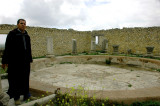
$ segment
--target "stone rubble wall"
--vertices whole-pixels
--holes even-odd
[[[47,54],[47,37],[52,37],[53,39],[53,54],[56,55],[60,55],[72,53],[72,39],[76,39],[77,47],[77,53],[88,52],[90,52],[91,48],[91,41],[95,41],[95,36],[99,35],[98,44],[96,44],[96,50],[102,51],[102,43],[104,39],[108,39],[108,52],[110,55],[113,51],[113,49],[112,45],[119,45],[119,53],[127,53],[127,49],[131,49],[132,53],[137,54],[146,54],[146,46],[154,46],[153,54],[156,55],[160,55],[160,27],[137,28],[133,28],[113,29],[107,30],[87,31],[77,31],[70,29],[61,29],[49,28],[35,27],[31,27],[27,26],[27,30],[31,38],[32,52],[33,57],[37,57],[46,56]],[[0,34],[8,34],[8,32],[17,27],[14,25],[10,25],[2,24],[4,25],[0,25]]]
[[[71,29],[70,30],[66,30],[62,29],[63,30],[51,28],[32,27],[27,27],[26,31],[27,30],[31,38],[32,53],[33,57],[37,57],[46,56],[47,54],[47,37],[52,37],[53,39],[53,54],[55,55],[59,55],[68,54],[72,52],[72,39],[76,39],[77,43],[77,52],[80,53],[86,51],[90,51],[91,42],[90,44],[91,38],[91,32],[85,32],[75,31]],[[13,25],[0,25],[0,34],[8,34],[9,31],[17,27]]]
[[[153,54],[156,55],[160,55],[160,27],[149,27],[147,28],[132,28],[114,29],[107,30],[95,31],[98,33],[105,36],[100,36],[99,39],[99,45],[101,45],[103,40],[101,39],[107,39],[108,41],[109,48],[108,48],[110,53],[114,52],[113,51],[113,49],[112,45],[119,45],[119,53],[127,53],[127,50],[130,49],[131,49],[132,53],[139,54],[146,54],[146,46],[154,46]],[[99,49],[101,49],[101,46],[99,46]]]

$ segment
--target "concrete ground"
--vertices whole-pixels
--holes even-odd
[[[82,91],[80,92],[86,94],[91,97],[96,96],[96,98],[109,98],[109,99],[114,101],[115,100],[119,102],[124,102],[128,104],[129,104],[136,101],[155,100],[160,100],[160,72],[155,71],[153,70],[145,69],[138,67],[133,67],[121,65],[110,65],[110,66],[94,64],[55,64],[51,67],[41,69],[37,71],[31,72],[30,81],[30,86],[33,88],[46,91],[53,92],[58,88],[60,88],[62,92],[68,92],[68,93],[74,89],[75,89],[72,94],[73,95],[80,90]]]

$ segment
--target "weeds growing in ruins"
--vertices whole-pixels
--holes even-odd
[[[53,106],[105,106],[112,105],[112,106],[117,104],[118,103],[109,102],[109,100],[107,96],[106,99],[97,99],[95,95],[92,97],[88,97],[88,92],[84,90],[85,89],[81,86],[77,86],[79,87],[76,89],[73,87],[72,86],[70,91],[63,94],[59,91],[53,99],[48,101],[48,103],[41,105],[44,106],[48,105]],[[40,106],[37,102],[34,106]]]
[[[160,72],[160,69],[156,69],[156,71]]]
[[[130,84],[128,84],[128,87],[132,87],[132,85]]]
[[[85,89],[81,86],[78,86],[78,89],[76,89],[73,87],[70,88],[72,89],[68,92],[63,93],[59,90],[54,98],[50,100],[45,104],[41,104],[35,103],[34,106],[158,106],[160,105],[160,101],[149,101],[139,102],[135,102],[130,105],[127,105],[122,102],[123,103],[121,103],[110,101],[108,97],[107,97],[104,99],[99,99],[95,97],[97,96],[90,97],[88,96],[88,92],[84,90]],[[76,90],[76,94],[75,92]]]
[[[111,61],[107,59],[106,60],[106,64],[111,64]]]

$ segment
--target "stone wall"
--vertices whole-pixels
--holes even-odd
[[[99,36],[99,45],[101,45],[103,40],[103,39],[107,39],[108,41],[109,48],[108,48],[111,53],[113,52],[113,48],[112,45],[119,45],[119,52],[122,53],[127,53],[127,50],[130,49],[131,49],[132,53],[139,54],[145,54],[146,52],[146,46],[154,46],[154,50],[153,51],[154,55],[160,55],[160,27],[150,27],[148,28],[131,28],[115,29],[105,30],[97,31],[95,32],[103,36]],[[99,46],[99,49],[101,49],[101,46]]]
[[[104,39],[108,41],[107,46],[107,52],[109,53],[113,53],[113,45],[119,45],[119,53],[127,53],[127,50],[130,49],[132,53],[137,54],[146,54],[146,46],[154,46],[153,54],[156,55],[160,55],[160,27],[139,28],[133,28],[113,29],[108,30],[88,31],[76,31],[71,29],[67,30],[63,29],[47,28],[37,27],[29,27],[28,25],[27,30],[31,38],[32,47],[32,51],[33,57],[38,57],[47,55],[47,39],[48,37],[53,38],[53,54],[55,55],[59,55],[72,53],[72,39],[76,39],[77,51],[79,53],[86,51],[84,52],[90,52],[91,48],[91,42],[95,40],[95,36],[99,36],[99,42],[96,46],[96,50],[102,51],[102,43]],[[6,34],[17,26],[13,25],[0,25],[0,34]]]
[[[32,52],[33,57],[38,57],[47,55],[47,39],[48,37],[53,38],[53,54],[56,55],[68,54],[72,52],[72,39],[76,39],[77,43],[77,52],[80,53],[86,51],[90,51],[91,41],[91,32],[88,31],[86,32],[75,31],[71,29],[67,30],[61,29],[63,30],[51,28],[32,27],[27,27],[26,31],[27,30],[31,38]],[[11,30],[17,27],[13,25],[0,25],[0,34],[6,34]]]

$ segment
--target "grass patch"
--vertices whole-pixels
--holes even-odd
[[[106,64],[111,64],[111,61],[107,59],[106,60]]]
[[[156,71],[160,72],[160,69],[156,69]]]
[[[132,85],[130,84],[128,84],[128,87],[132,87]]]

